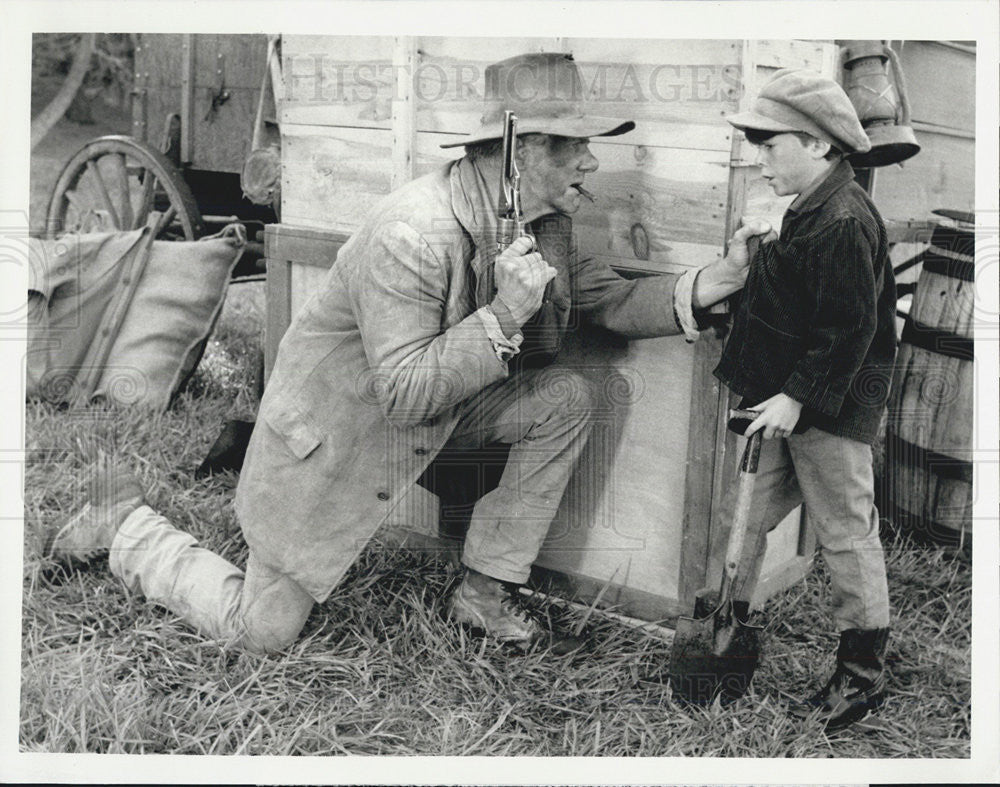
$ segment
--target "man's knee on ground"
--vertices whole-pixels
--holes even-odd
[[[296,641],[313,607],[314,600],[297,582],[264,564],[251,553],[248,566],[239,613],[238,629],[243,631],[243,645],[248,650],[259,653],[268,653],[284,649]]]
[[[261,655],[270,654],[284,650],[296,642],[308,617],[308,613],[304,617],[292,619],[286,618],[280,620],[258,621],[256,626],[247,626],[241,645],[249,652]]]

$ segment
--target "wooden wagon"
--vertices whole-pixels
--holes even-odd
[[[155,237],[162,240],[192,240],[211,233],[236,220],[247,225],[252,239],[277,218],[277,200],[268,193],[252,201],[244,195],[248,188],[240,179],[252,150],[278,146],[272,82],[281,82],[275,38],[263,35],[139,34],[135,36],[131,134],[99,137],[88,142],[68,160],[51,194],[46,219],[46,236],[52,238],[64,232],[133,229],[145,225],[152,212],[159,214]],[[262,254],[252,245],[233,274],[238,277],[262,273]]]

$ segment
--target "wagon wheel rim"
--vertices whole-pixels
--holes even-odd
[[[179,170],[160,152],[128,136],[106,136],[88,142],[66,164],[54,187],[47,212],[46,237],[51,239],[67,233],[130,231],[145,226],[155,214],[154,237],[160,240],[195,240],[204,232],[204,225],[195,199]]]

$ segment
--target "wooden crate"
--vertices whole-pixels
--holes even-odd
[[[463,154],[438,147],[478,123],[483,70],[488,63],[526,51],[572,51],[605,116],[638,119],[636,132],[591,143],[601,168],[587,179],[598,199],[573,218],[581,249],[606,261],[624,275],[654,275],[699,266],[720,257],[739,217],[750,212],[779,220],[789,200],[775,198],[762,185],[742,137],[722,117],[746,106],[758,83],[776,68],[800,64],[833,75],[838,53],[833,43],[797,41],[682,41],[571,39],[469,39],[283,36],[282,51],[286,89],[280,112],[282,139],[282,224],[267,229],[268,289],[268,370],[285,325],[317,285],[342,243],[379,199],[402,183]],[[591,440],[538,560],[538,570],[587,598],[606,588],[602,599],[645,619],[665,619],[690,610],[694,592],[703,582],[711,527],[718,527],[718,502],[734,475],[738,440],[723,427],[729,398],[711,374],[721,352],[721,340],[708,333],[691,346],[678,337],[626,342],[605,332],[589,330],[572,335],[558,361],[594,378],[604,393]],[[814,545],[798,509],[771,536],[757,602],[798,580],[808,568]],[[389,523],[421,533],[425,544],[437,534],[436,500],[417,487],[398,507]]]

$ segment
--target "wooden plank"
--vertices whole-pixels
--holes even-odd
[[[238,173],[242,171],[244,163],[250,152],[254,121],[259,93],[259,84],[255,89],[239,88],[228,88],[229,98],[212,112],[211,107],[215,88],[199,87],[195,93],[193,108],[193,151],[191,161],[193,168],[218,172]]]
[[[188,56],[184,44],[188,34],[156,34],[144,33],[139,35],[139,48],[136,53],[135,70],[141,75],[145,84],[154,89],[166,87],[179,87],[181,83],[184,59]]]
[[[975,154],[975,141],[942,134],[921,132],[916,138],[922,149],[918,154],[900,165],[880,168],[873,199],[884,219],[898,221],[941,220],[931,212],[939,207],[974,212]]]
[[[689,565],[686,574],[686,602],[693,603],[693,595],[704,583],[712,535],[723,525],[720,521],[720,504],[729,486],[735,467],[735,450],[734,435],[727,430],[728,410],[735,398],[726,387],[716,382],[714,376],[708,377],[704,371],[701,381],[693,381],[692,398],[696,395],[693,387],[696,382],[709,391],[713,390],[712,385],[719,385],[719,393],[715,400],[716,416],[708,434],[698,438],[706,443],[711,438],[714,450],[711,463],[706,462],[701,470],[711,470],[709,499],[707,503],[692,499],[689,504],[692,508],[692,525],[705,529],[689,538],[693,554],[684,556]],[[734,167],[730,169],[725,228],[728,249],[728,240],[740,225],[743,217],[747,212],[748,183],[755,173],[747,167]],[[756,46],[750,45],[744,49],[744,72],[755,74]],[[702,349],[706,353],[705,368],[713,361],[717,362],[721,357],[724,341]],[[742,98],[744,107],[752,100],[753,94],[748,91]],[[737,156],[739,141],[734,141],[733,154]],[[707,482],[691,480],[701,487]]]
[[[414,178],[415,119],[414,78],[416,66],[416,42],[412,37],[396,37],[394,41],[393,63],[395,88],[392,104],[393,159],[392,166],[392,188],[393,191]]]
[[[194,138],[195,120],[195,76],[194,72],[197,55],[196,35],[186,34],[183,38],[182,50],[181,93],[180,97],[181,127],[180,158],[181,164],[186,165],[193,161],[195,146]]]
[[[691,478],[691,486],[711,486],[710,503],[706,504],[692,498],[688,503],[693,525],[705,528],[686,534],[689,551],[685,556],[683,598],[690,604],[693,600],[693,593],[702,586],[710,542],[709,533],[730,524],[720,521],[722,500],[735,479],[736,465],[744,441],[726,429],[729,407],[736,404],[737,398],[724,389],[715,400],[717,409],[712,436],[714,447],[714,460],[709,466],[711,471],[710,484],[706,479]],[[780,229],[782,213],[793,198],[776,198],[770,189],[759,177],[759,167],[744,164],[751,151],[740,133],[733,144],[726,217],[726,239],[740,226],[742,217],[767,218],[776,230]],[[808,565],[796,551],[802,537],[801,510],[797,509],[768,537],[768,548],[755,598],[757,603],[801,578]],[[741,98],[741,111],[752,103],[760,86],[767,78],[758,64],[778,65],[790,62],[792,57],[816,56],[822,60],[812,66],[818,70],[832,67],[831,47],[779,47],[773,42],[747,42],[743,50],[743,72],[748,75],[747,89]],[[711,390],[715,378],[707,376],[693,381],[692,400],[697,396],[697,390]],[[708,438],[703,435],[698,438],[707,444]],[[714,361],[721,355],[721,344]]]
[[[709,553],[715,467],[719,454],[720,443],[718,432],[721,400],[728,398],[722,386],[712,373],[721,355],[722,341],[710,331],[704,333],[695,345],[691,380],[687,462],[685,478],[685,501],[682,528],[681,559],[678,583],[678,598],[686,610],[692,610],[696,591],[703,586]]]
[[[941,45],[933,41],[907,41],[894,43],[893,48],[897,51],[905,77],[913,121],[937,125],[971,132],[975,132],[975,81],[976,55]]]
[[[714,376],[713,371],[721,356],[724,341],[710,332],[704,332],[696,344],[690,394],[691,404],[688,458],[685,485],[685,501],[679,586],[679,599],[687,610],[692,610],[696,592],[704,586],[713,529],[713,511],[720,500],[723,462],[726,455],[727,443],[725,427],[730,396],[728,391]],[[739,163],[746,155],[746,141],[741,132],[732,137],[725,210],[724,251],[728,248],[728,240],[739,226],[747,208],[748,179],[753,172]],[[756,95],[757,47],[755,41],[743,41],[739,53],[739,70],[742,80],[736,111],[746,111]]]
[[[556,366],[573,370],[591,379],[599,395],[591,437],[553,523],[538,562],[540,566],[602,582],[610,581],[676,601],[684,504],[690,381],[694,352],[679,336],[630,342],[600,330],[586,328],[569,334]]]
[[[611,583],[573,572],[560,571],[537,565],[532,570],[530,586],[551,594],[589,604],[600,596],[599,608],[608,609],[616,613],[664,625],[673,625],[679,615],[691,612],[675,599],[656,592],[652,592],[616,581]]]
[[[274,223],[265,228],[265,255],[267,267],[266,291],[265,354],[265,381],[269,376],[276,356],[278,345],[293,316],[301,306],[305,296],[315,286],[302,280],[307,271],[315,271],[315,278],[324,277],[346,239],[346,235],[322,231],[316,231]]]
[[[266,226],[266,256],[284,259],[294,260],[296,265],[302,265],[326,269],[331,265],[343,244],[349,239],[349,235],[325,230],[315,230],[283,223]]]
[[[572,51],[580,65],[585,89],[599,114],[614,118],[637,120],[638,128],[625,137],[608,139],[609,144],[637,144],[728,151],[732,130],[720,117],[734,108],[737,86],[735,42],[574,39],[519,39],[516,45],[505,39],[450,38],[420,38],[420,56],[414,77],[418,131],[460,134],[476,127],[482,111],[485,67],[492,62],[526,51]],[[377,38],[353,39],[344,47],[339,38],[289,36],[283,44],[291,97],[282,110],[282,123],[391,129],[392,75],[391,40]],[[625,48],[632,61],[613,54],[616,48]]]
[[[331,122],[321,124],[389,129],[391,121],[391,102],[394,83],[392,72],[393,37],[386,36],[282,35],[282,63],[286,92],[280,116],[282,123],[302,123],[318,125],[320,117],[327,117]]]
[[[391,189],[392,132],[361,129],[320,128],[282,125],[282,217],[284,222],[295,225],[338,230],[349,233],[358,227],[374,206]],[[421,174],[451,158],[448,152],[440,150],[434,142],[420,135],[417,140],[415,165]],[[460,156],[461,151],[451,155]]]
[[[761,576],[751,596],[751,609],[762,609],[769,598],[801,581],[813,567],[813,559],[799,555],[789,560],[773,571]],[[772,549],[769,542],[768,550]]]
[[[757,41],[756,54],[756,66],[766,69],[797,68],[808,68],[832,77],[831,72],[823,70],[832,68],[834,60],[831,54],[838,49],[834,41],[815,41],[795,39],[767,39]]]
[[[273,256],[273,252],[266,252],[267,273],[266,282],[266,314],[264,348],[264,378],[266,383],[273,368],[278,345],[291,319],[291,261]],[[267,245],[267,234],[265,234],[265,245]]]
[[[449,544],[438,538],[440,503],[437,496],[417,484],[413,484],[401,498],[381,527],[393,529],[402,529],[431,539],[446,551],[451,551],[456,545],[453,541]]]
[[[742,80],[739,105],[739,111],[749,110],[761,89],[779,68],[809,68],[833,79],[838,79],[839,49],[834,43],[790,40],[747,40],[742,42],[742,63],[754,65],[741,68]],[[733,166],[755,166],[757,150],[747,143],[742,132],[734,131],[737,144],[733,146],[731,159]]]
[[[697,152],[593,143],[592,148],[602,167],[587,179],[597,203],[584,203],[573,221],[581,249],[608,259],[610,263],[649,271],[704,264],[718,257],[723,238],[723,217],[728,156],[710,151]],[[386,131],[283,126],[283,155],[282,214],[287,223],[352,231],[380,198],[391,190],[392,135]],[[415,173],[422,174],[462,154],[461,149],[441,150],[438,146],[447,136],[419,133],[416,139]]]
[[[197,88],[216,89],[221,80],[226,88],[260,89],[266,66],[267,36],[262,34],[200,34],[196,36],[197,42],[197,55],[195,72]],[[223,74],[216,73],[221,68]]]
[[[567,38],[555,43],[545,39],[528,39],[514,47],[504,40],[485,48],[483,39],[422,38],[422,73],[418,89],[420,130],[451,132],[475,129],[480,115],[486,65],[525,51],[565,51],[573,54],[581,73],[585,97],[595,114],[638,123],[636,130],[625,136],[606,140],[610,144],[637,144],[728,151],[731,132],[727,124],[719,122],[721,115],[734,109],[738,82],[734,67],[736,44],[730,41],[670,41],[642,39],[597,39]]]
[[[605,144],[591,141],[591,150],[600,162],[600,168],[587,178],[588,188],[595,194],[595,203],[584,202],[573,220],[583,246],[619,258],[624,262],[651,261],[684,263],[669,253],[678,242],[719,246],[723,243],[728,156],[722,152]]]

